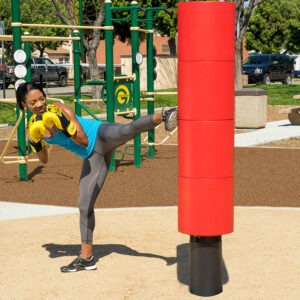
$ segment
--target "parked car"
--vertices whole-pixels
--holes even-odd
[[[0,66],[0,89],[3,89],[4,82],[2,81],[5,81],[5,88],[8,88],[10,84],[14,84],[14,77],[13,73],[10,73],[9,69],[5,64],[4,67],[1,65]],[[3,77],[3,73],[5,77],[4,79]]]
[[[67,85],[68,79],[68,72],[67,68],[61,65],[55,63],[49,59],[44,57],[32,57],[31,59],[32,77],[32,81],[35,82],[41,82],[42,84],[46,84],[49,82],[57,82],[59,86],[64,87]]]
[[[293,58],[288,55],[282,54],[254,54],[256,55],[251,55],[244,61],[243,66],[243,74],[248,75],[248,83],[260,83],[269,84],[272,82],[281,82],[285,84],[291,84],[294,73],[294,62]]]

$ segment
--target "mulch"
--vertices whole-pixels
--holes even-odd
[[[247,148],[235,148],[235,183],[234,187],[235,205],[242,206],[279,206],[300,207],[300,199],[299,179],[300,173],[300,150],[291,148],[268,148],[251,147]],[[177,205],[177,146],[156,146],[156,154],[154,159],[144,158],[141,168],[136,168],[133,163],[133,156],[125,155],[124,159],[117,164],[117,171],[109,173],[107,180],[97,200],[95,207],[100,208],[153,206],[166,206]],[[24,181],[19,181],[19,164],[0,164],[0,185],[1,193],[0,200],[13,202],[77,207],[78,183],[81,167],[81,159],[73,154],[54,145],[50,155],[50,160],[47,165],[43,165],[38,162],[27,163],[28,180]],[[15,140],[9,148],[7,155],[17,155],[17,145]],[[4,148],[6,141],[0,141],[0,149]]]

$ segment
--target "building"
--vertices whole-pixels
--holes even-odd
[[[114,64],[120,64],[121,62],[121,56],[126,55],[131,55],[131,48],[130,41],[124,42],[126,43],[121,42],[118,38],[115,38],[114,43],[113,49],[114,53]],[[169,37],[156,36],[155,35],[153,39],[153,43],[155,46],[157,51],[157,55],[170,55],[170,50],[168,44]],[[98,63],[105,63],[105,41],[101,40],[96,54]],[[139,51],[143,54],[146,55],[146,40],[140,43]]]

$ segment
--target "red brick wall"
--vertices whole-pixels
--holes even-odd
[[[131,55],[131,45],[127,42],[123,43],[121,42],[117,39],[115,39],[114,48],[113,46],[114,56],[114,64],[120,64],[121,60],[120,56],[123,55]],[[155,44],[157,50],[157,54],[165,54],[169,55],[171,51],[162,51],[167,48],[168,50],[168,37],[158,37],[154,36],[154,46]],[[105,63],[105,41],[101,40],[99,46],[97,50],[97,62],[100,63]],[[140,51],[142,54],[146,54],[146,41],[140,43]]]

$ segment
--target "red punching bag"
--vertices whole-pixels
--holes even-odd
[[[179,118],[178,141],[178,219],[180,232],[194,236],[217,236],[233,232],[233,177],[234,131],[234,76],[235,14],[234,3],[226,2],[185,2],[179,4],[178,11],[178,102]]]

